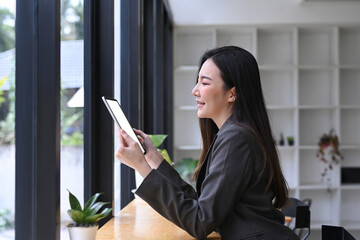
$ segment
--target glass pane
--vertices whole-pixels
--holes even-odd
[[[0,1],[0,167],[0,236],[0,240],[7,239],[15,239],[14,221],[15,213],[15,4],[16,0],[8,0],[6,1]]]
[[[61,240],[69,239],[68,231],[66,226],[71,220],[67,213],[70,208],[68,197],[68,190],[77,197],[82,205],[83,205],[83,150],[83,102],[84,97],[83,92],[83,0],[61,0],[61,187]]]

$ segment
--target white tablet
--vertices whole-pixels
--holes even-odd
[[[124,130],[132,139],[138,143],[140,147],[145,155],[145,151],[139,140],[136,135],[126,117],[122,110],[120,105],[118,101],[115,99],[108,98],[103,96],[102,98],[109,112],[114,120],[114,121],[118,126],[119,128]]]

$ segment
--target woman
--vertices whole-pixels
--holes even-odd
[[[199,164],[195,171],[194,175],[197,180],[197,191],[183,181],[173,168],[162,158],[147,135],[138,130],[134,130],[141,138],[147,153],[143,155],[138,146],[124,131],[118,132],[118,145],[116,156],[121,162],[137,170],[145,178],[136,193],[162,215],[198,239],[203,239],[214,230],[218,231],[223,239],[299,239],[289,228],[284,226],[284,216],[278,209],[286,204],[288,192],[286,182],[282,174],[267,115],[262,92],[258,67],[256,60],[250,53],[243,49],[233,46],[212,49],[205,53],[201,60],[197,83],[192,92],[196,99],[203,143],[203,149]]]

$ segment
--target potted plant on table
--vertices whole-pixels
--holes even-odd
[[[103,193],[97,193],[89,199],[83,209],[80,204],[80,203],[76,197],[69,191],[69,200],[71,208],[68,210],[68,214],[74,222],[69,224],[68,227],[70,238],[72,240],[96,240],[96,233],[99,226],[97,222],[102,219],[108,216],[112,210],[112,208],[104,208],[99,214],[99,210],[108,202],[97,202],[97,198]]]

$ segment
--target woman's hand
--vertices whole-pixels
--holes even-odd
[[[119,130],[117,127],[118,139],[118,144],[115,155],[120,161],[122,163],[136,170],[144,178],[150,173],[152,169],[145,159],[144,155],[141,150],[137,142],[136,142],[123,130]]]
[[[148,162],[153,169],[157,169],[158,167],[164,159],[162,155],[161,155],[152,141],[150,137],[140,130],[134,129],[135,134],[141,137],[139,139],[141,143],[144,147],[146,151],[145,157],[147,162]]]

